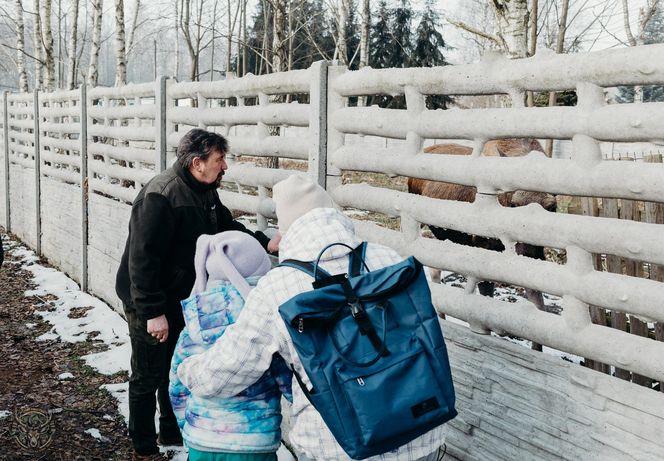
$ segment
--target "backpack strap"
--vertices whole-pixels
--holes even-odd
[[[316,269],[314,263],[310,261],[301,261],[293,259],[288,259],[281,262],[277,267],[289,267],[294,268],[306,273],[312,277],[314,277],[314,270]],[[323,269],[319,267],[315,272],[320,273],[324,277],[330,277],[330,274]]]
[[[362,271],[362,265],[367,272],[369,271],[367,266],[364,260],[366,252],[367,243],[368,242],[364,241],[350,253],[349,260],[349,272],[350,277],[354,277],[360,275]]]

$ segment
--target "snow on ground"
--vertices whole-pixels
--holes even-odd
[[[4,410],[0,410],[0,419],[8,417],[12,414],[10,411]]]
[[[44,302],[45,311],[37,312],[43,319],[52,325],[50,331],[39,337],[40,340],[58,340],[69,342],[78,342],[93,338],[100,341],[109,348],[105,351],[93,353],[82,358],[87,364],[102,374],[111,375],[124,370],[128,372],[131,354],[127,324],[119,314],[101,300],[81,291],[76,282],[57,270],[37,264],[38,259],[33,252],[19,245],[8,249],[20,262],[21,268],[32,273],[35,289],[26,291],[25,296],[55,297],[55,299]],[[117,384],[101,385],[117,400],[120,414],[128,421],[128,382]],[[168,447],[169,452],[175,451],[174,461],[187,461],[186,448]],[[92,427],[84,432],[101,441],[109,441]],[[8,416],[10,412],[0,412],[0,417]],[[65,379],[62,375],[72,375],[64,372],[58,379]],[[75,313],[74,318],[68,316]]]
[[[62,373],[59,375],[58,376],[58,380],[68,380],[74,378],[74,375],[71,373],[65,372],[67,373]]]

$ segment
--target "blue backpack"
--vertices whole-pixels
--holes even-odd
[[[320,414],[339,444],[352,459],[362,459],[393,450],[455,417],[455,396],[447,352],[422,264],[413,257],[391,266],[369,272],[363,260],[367,245],[364,241],[356,250],[341,243],[330,244],[322,250],[315,262],[285,260],[279,265],[299,269],[314,277],[313,290],[295,296],[280,306],[279,311],[284,320],[295,348],[313,387],[309,390],[296,372],[295,377],[309,400]],[[349,273],[331,276],[318,266],[322,254],[335,244],[351,248]]]

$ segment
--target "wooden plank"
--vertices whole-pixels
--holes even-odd
[[[644,215],[643,215],[645,222],[656,224],[664,224],[664,203],[646,202],[644,208]],[[649,278],[660,282],[664,282],[664,266],[650,264]],[[659,341],[664,341],[664,323],[658,321],[655,325],[655,339]],[[655,154],[643,158],[646,163],[662,163],[662,154]],[[659,382],[659,390],[664,393],[664,382]]]
[[[602,203],[601,216],[615,219],[619,218],[618,205],[618,200],[603,198]],[[616,273],[622,273],[622,262],[620,257],[614,255],[606,254],[606,268],[607,272]],[[613,311],[611,315],[611,319],[612,327],[623,331],[627,331],[627,317],[625,313]],[[627,370],[616,368],[615,376],[629,381],[630,377],[630,372]]]
[[[621,201],[620,218],[626,220],[640,221],[639,202],[622,199]],[[630,333],[644,337],[648,337],[648,324],[632,315],[629,318],[629,327]],[[641,269],[642,263],[631,259],[624,259],[625,275],[633,277],[641,277]],[[652,387],[652,380],[644,375],[632,374],[632,380],[634,383],[648,387]]]
[[[585,216],[599,216],[599,211],[598,200],[593,197],[584,197],[580,199],[581,213]],[[595,324],[607,326],[606,310],[601,307],[589,305],[591,321]],[[609,374],[611,368],[606,364],[601,363],[591,359],[585,358],[584,363],[586,367]],[[602,271],[602,254],[593,254],[593,265],[595,270]]]

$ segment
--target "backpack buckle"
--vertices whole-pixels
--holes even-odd
[[[356,301],[351,301],[348,303],[350,307],[352,316],[355,319],[361,319],[366,317],[366,312],[357,299]]]

